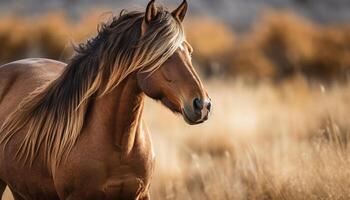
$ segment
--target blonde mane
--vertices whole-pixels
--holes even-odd
[[[18,107],[6,120],[0,129],[0,144],[6,145],[17,132],[28,126],[27,133],[16,154],[17,159],[31,164],[39,154],[39,150],[43,150],[46,163],[58,165],[67,158],[79,137],[83,127],[88,107],[95,97],[102,96],[110,92],[120,84],[130,74],[137,71],[144,71],[151,72],[157,69],[174,53],[184,40],[184,33],[181,24],[172,17],[171,13],[160,7],[156,18],[150,23],[146,32],[141,36],[141,28],[144,16],[144,12],[121,12],[120,17],[114,17],[111,21],[100,26],[97,36],[75,48],[76,54],[60,77],[35,91],[23,100]]]

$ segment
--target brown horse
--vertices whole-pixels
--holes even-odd
[[[192,47],[184,40],[184,32],[181,23],[187,11],[187,2],[185,1],[172,13],[161,7],[156,7],[153,0],[147,6],[146,12],[123,12],[108,23],[102,25],[96,37],[76,48],[76,54],[68,64],[46,59],[27,59],[0,66],[0,198],[6,186],[10,188],[16,200],[31,199],[149,199],[149,190],[154,164],[154,156],[150,136],[142,120],[144,101],[146,95],[161,102],[175,113],[180,113],[188,124],[197,124],[207,120],[211,105],[207,94],[191,63]]]

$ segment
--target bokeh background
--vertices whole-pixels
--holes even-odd
[[[185,22],[187,38],[194,48],[194,63],[202,78],[214,103],[213,112],[208,122],[197,126],[187,126],[180,116],[175,116],[165,108],[150,100],[146,102],[145,120],[149,125],[156,150],[157,163],[152,185],[152,195],[154,199],[201,199],[215,200],[224,199],[350,199],[350,121],[350,86],[349,82],[350,66],[350,0],[189,0],[190,10]],[[44,57],[68,62],[74,53],[72,49],[72,43],[80,43],[95,35],[99,23],[106,21],[114,14],[118,15],[121,9],[132,10],[143,10],[148,2],[143,0],[0,0],[0,64],[28,57]],[[174,9],[180,0],[157,0],[161,4]],[[13,199],[8,191],[5,200]]]

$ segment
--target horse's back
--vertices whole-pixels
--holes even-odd
[[[53,80],[59,76],[64,68],[65,64],[56,61],[45,59],[26,59],[10,63],[0,66],[0,127],[13,111],[14,112],[23,99],[26,97],[37,88],[43,85],[48,82]],[[0,157],[0,163],[1,161],[1,155]],[[0,133],[0,135],[4,133]]]
[[[57,78],[63,71],[66,65],[67,64],[47,59],[24,59],[26,60],[21,60],[0,66],[0,127],[6,118],[15,110],[22,100],[37,88]],[[41,198],[44,199],[56,199],[57,196],[54,190],[52,179],[45,170],[37,170],[38,168],[31,171],[21,171],[20,166],[17,166],[8,159],[13,155],[9,154],[10,148],[6,153],[0,144],[0,179],[6,182],[10,185],[16,183],[18,188],[22,185],[29,184],[36,185],[37,188],[45,188],[45,190],[51,192],[49,198]],[[16,176],[23,176],[28,174],[30,182],[20,182],[25,179],[16,180]],[[37,180],[40,178],[45,181],[40,185]],[[8,171],[11,167],[12,171]]]
[[[29,59],[21,60],[6,64],[0,67],[0,126],[6,118],[26,96],[36,89],[44,84],[57,78],[62,72],[66,64],[57,61],[46,59],[37,58],[33,59]]]

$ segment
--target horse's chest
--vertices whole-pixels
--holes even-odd
[[[108,144],[101,146],[102,142],[95,142],[101,144],[95,146],[94,142],[90,142],[90,146],[83,142],[79,145],[90,147],[82,151],[73,152],[71,159],[60,172],[57,177],[63,183],[60,191],[65,194],[62,196],[70,196],[74,194],[79,194],[79,196],[85,196],[89,197],[98,195],[100,199],[138,199],[135,197],[142,197],[146,195],[148,191],[154,167],[154,156],[151,142],[148,136],[141,135],[136,137],[136,139],[132,149],[128,154],[121,152],[115,146]],[[91,190],[91,194],[85,192]]]
[[[146,148],[144,146],[137,144],[131,153],[126,157],[121,159],[119,165],[114,165],[113,169],[108,179],[104,185],[104,189],[106,196],[111,197],[106,199],[112,199],[118,197],[124,199],[129,199],[129,195],[134,196],[143,196],[149,189],[150,183],[154,168],[154,156],[153,151],[151,145]]]

